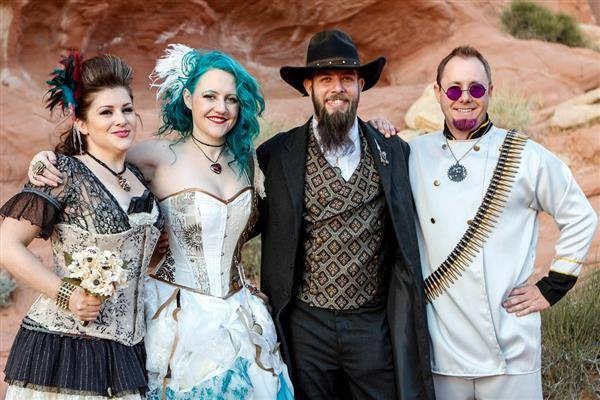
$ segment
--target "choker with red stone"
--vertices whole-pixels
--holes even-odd
[[[213,173],[218,174],[222,174],[222,165],[218,161],[225,149],[225,142],[221,145],[211,145],[203,143],[192,135],[193,142],[196,146],[206,158],[211,162],[210,169]],[[197,142],[212,147],[222,147],[221,151],[220,151],[215,160],[211,159]]]

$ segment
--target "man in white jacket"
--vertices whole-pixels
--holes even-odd
[[[542,399],[540,312],[556,302],[574,285],[596,229],[597,216],[566,165],[546,149],[520,133],[495,127],[487,116],[488,103],[493,91],[490,68],[483,56],[474,47],[462,46],[453,50],[439,65],[435,91],[445,118],[444,130],[421,136],[412,141],[409,165],[411,185],[418,215],[418,232],[423,275],[428,303],[427,309],[432,345],[432,368],[437,399]],[[541,279],[534,274],[535,253],[538,236],[538,215],[542,210],[551,215],[560,229],[560,237],[556,243],[556,253],[548,276]]]

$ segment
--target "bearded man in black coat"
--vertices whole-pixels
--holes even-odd
[[[257,149],[258,163],[264,175],[265,197],[262,202],[260,227],[262,234],[261,288],[269,296],[284,355],[299,399],[434,399],[430,368],[428,334],[413,205],[407,167],[409,146],[396,136],[387,139],[357,117],[357,108],[361,92],[375,85],[385,64],[384,57],[361,65],[356,47],[349,35],[337,29],[318,33],[310,40],[306,66],[281,68],[281,77],[314,103],[314,115],[305,124],[274,136]]]

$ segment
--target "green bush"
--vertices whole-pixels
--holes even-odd
[[[548,310],[542,312],[542,368],[544,392],[545,398],[560,400],[566,399],[597,398],[600,394],[600,295],[600,270],[595,270],[577,287],[558,303]]]
[[[544,7],[530,2],[518,0],[512,2],[511,6],[502,12],[501,19],[502,25],[507,32],[516,37],[522,39],[535,39],[560,43],[573,47],[581,47],[585,46],[584,36],[581,31],[576,21],[571,17],[562,13],[555,14]]]
[[[528,126],[532,118],[532,112],[536,105],[535,101],[521,94],[519,90],[508,88],[501,88],[494,91],[490,101],[488,112],[491,120],[496,126],[507,129],[514,129],[522,131]]]
[[[12,292],[16,287],[16,283],[12,277],[4,270],[0,269],[0,308],[7,307],[10,303],[10,296]]]

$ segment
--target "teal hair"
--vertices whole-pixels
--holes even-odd
[[[235,125],[228,133],[226,139],[227,146],[233,154],[235,163],[243,170],[247,167],[249,158],[254,150],[253,141],[258,136],[260,130],[258,118],[264,113],[265,103],[259,84],[256,79],[247,72],[245,68],[230,56],[220,51],[206,51],[192,50],[183,55],[181,69],[181,76],[174,80],[172,85],[164,90],[160,98],[163,125],[158,129],[158,135],[168,134],[173,131],[177,132],[180,137],[180,141],[188,138],[193,133],[193,122],[191,110],[185,105],[183,95],[185,88],[193,94],[200,77],[209,70],[218,69],[234,75],[239,108],[239,114]]]

